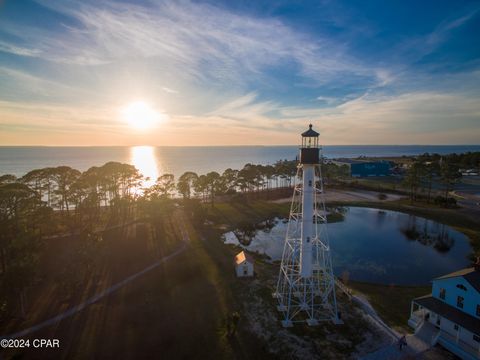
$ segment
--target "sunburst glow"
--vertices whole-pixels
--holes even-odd
[[[142,101],[137,101],[131,103],[124,107],[122,111],[122,115],[125,121],[132,127],[140,130],[144,130],[152,128],[156,125],[161,121],[165,119],[165,114],[154,109],[149,103]]]
[[[152,186],[155,182],[159,175],[159,170],[157,164],[155,153],[155,148],[151,146],[136,146],[131,148],[130,153],[131,160],[130,161],[140,172],[141,174],[147,178],[143,183],[144,187],[148,187]]]

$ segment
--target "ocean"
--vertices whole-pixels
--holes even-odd
[[[19,177],[31,170],[40,168],[67,165],[82,171],[86,170],[92,166],[100,166],[109,161],[115,161],[133,164],[146,176],[155,179],[160,175],[166,173],[172,173],[177,178],[186,171],[193,171],[199,174],[204,174],[211,171],[223,172],[226,168],[241,169],[246,163],[261,164],[273,164],[279,160],[286,159],[291,160],[295,159],[298,153],[298,146],[227,146],[205,147],[155,147],[145,146],[123,147],[5,147],[0,147],[0,174],[12,174]],[[405,155],[417,155],[425,153],[437,153],[441,154],[460,153],[471,151],[480,151],[480,145],[393,145],[383,146],[361,145],[339,146],[323,146],[323,154],[328,158],[352,158],[360,156],[372,156],[393,157]]]

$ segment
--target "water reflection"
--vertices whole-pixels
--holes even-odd
[[[399,228],[408,240],[417,241],[423,245],[432,247],[440,252],[448,252],[453,246],[456,240],[449,234],[448,228],[445,224],[437,223],[411,215],[410,215],[405,225]]]
[[[328,225],[330,244],[332,248],[332,260],[335,274],[345,279],[390,284],[424,285],[436,277],[468,266],[469,262],[467,256],[472,252],[468,240],[464,235],[445,225],[427,219],[393,211],[351,207],[345,207],[341,209],[344,215],[343,220]],[[232,232],[225,234],[225,242],[241,246],[251,251],[267,255],[271,260],[281,260],[287,224],[283,219],[275,219],[253,227],[243,224]]]
[[[240,243],[245,246],[249,246],[254,238],[258,235],[258,231],[261,230],[266,234],[270,233],[272,229],[278,223],[278,219],[276,217],[275,219],[271,219],[261,222],[257,224],[252,224],[248,222],[244,222],[240,223],[238,227],[234,232],[234,234]]]
[[[143,183],[144,187],[149,187],[153,185],[159,176],[159,170],[157,164],[155,153],[155,148],[151,146],[136,146],[130,148],[130,163],[135,166],[146,179]]]

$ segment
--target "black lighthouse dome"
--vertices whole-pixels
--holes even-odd
[[[312,124],[310,124],[309,129],[301,134],[302,138],[302,143],[300,151],[300,162],[303,164],[318,164],[320,159],[319,158],[319,150],[318,139],[320,134],[312,129]]]

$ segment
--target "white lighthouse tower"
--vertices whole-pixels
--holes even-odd
[[[320,148],[318,143],[319,133],[313,130],[311,123],[308,130],[303,133],[298,167],[282,259],[276,291],[273,295],[278,301],[277,309],[282,313],[282,326],[288,327],[298,322],[305,322],[311,326],[318,325],[319,321],[330,320],[336,323],[341,323],[337,309],[335,293],[335,280],[332,269],[329,244],[326,226],[327,222],[325,206],[323,196],[323,185],[320,166]]]

